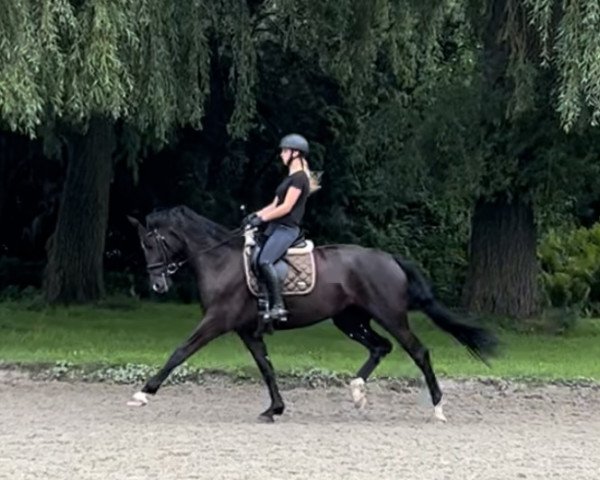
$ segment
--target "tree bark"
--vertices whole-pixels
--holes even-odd
[[[469,270],[463,294],[463,302],[469,310],[476,313],[505,315],[517,318],[528,318],[538,313],[540,305],[538,295],[537,279],[538,267],[536,255],[536,230],[534,220],[533,207],[529,201],[516,197],[511,201],[504,195],[494,200],[480,199],[476,205],[472,223]]]
[[[103,258],[108,217],[110,183],[112,172],[112,157],[115,147],[115,135],[113,123],[104,118],[92,118],[86,134],[76,139],[71,150],[65,183],[61,198],[56,229],[48,244],[48,262],[44,276],[44,291],[48,303],[83,303],[97,300],[104,296]]]

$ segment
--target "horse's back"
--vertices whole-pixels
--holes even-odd
[[[391,254],[380,249],[365,247],[354,244],[329,244],[315,247],[315,261],[318,268],[333,270],[335,274],[341,278],[345,275],[358,276],[363,280],[368,279],[375,281],[386,279],[393,281],[400,281],[405,279],[405,275],[400,266]]]

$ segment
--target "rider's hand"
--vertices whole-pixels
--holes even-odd
[[[256,215],[250,219],[247,225],[253,228],[260,227],[264,222],[264,220],[258,215]]]
[[[249,225],[251,220],[258,215],[254,212],[250,214],[244,217],[244,218],[242,221],[242,226],[246,227],[247,226]]]
[[[255,228],[261,226],[264,222],[260,216],[259,217],[256,213],[252,213],[247,216],[243,219],[242,225],[246,228],[250,227],[251,228]]]

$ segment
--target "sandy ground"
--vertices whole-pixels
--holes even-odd
[[[556,386],[533,387],[511,384],[501,387],[472,382],[441,382],[446,398],[445,412],[449,420],[447,424],[431,421],[432,408],[425,405],[421,389],[404,387],[392,389],[383,384],[369,384],[369,404],[363,413],[354,409],[348,388],[288,388],[282,392],[287,403],[287,412],[273,424],[257,424],[256,417],[267,404],[266,390],[259,384],[237,384],[221,379],[202,385],[165,386],[147,407],[135,408],[125,406],[134,390],[134,386],[36,381],[15,372],[0,372],[0,479],[315,479],[556,479],[600,479],[600,392],[597,388]]]

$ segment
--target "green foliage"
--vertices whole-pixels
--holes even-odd
[[[103,365],[92,365],[82,366],[66,361],[59,361],[48,368],[42,369],[38,369],[35,373],[35,378],[49,380],[61,380],[99,382],[107,382],[121,384],[131,384],[144,382],[148,378],[154,373],[155,368],[149,365],[129,363],[122,365],[115,365],[111,366]],[[165,385],[179,384],[190,381],[197,383],[202,383],[204,370],[196,368],[188,368],[185,364],[171,374],[165,382]]]
[[[40,262],[29,261],[10,256],[0,256],[0,290],[11,286],[11,292],[20,292],[25,289],[39,287],[39,277],[44,265]]]
[[[539,256],[541,264],[541,280],[550,306],[565,309],[572,308],[587,315],[596,315],[600,310],[600,223],[589,229],[584,228],[563,230],[551,230],[542,240],[539,247]]]
[[[533,85],[537,69],[550,69],[555,73],[558,85],[554,94],[556,99],[555,106],[560,117],[560,121],[565,130],[571,130],[580,121],[596,126],[600,117],[600,40],[597,33],[600,28],[600,6],[597,1],[577,2],[563,2],[556,0],[525,0],[522,4],[517,0],[508,0],[507,17],[504,29],[504,39],[510,46],[510,69],[515,82],[514,94],[524,103],[531,104],[524,92],[535,92]]]
[[[196,326],[200,316],[197,306],[136,302],[135,307],[120,310],[84,307],[56,308],[33,312],[16,303],[0,303],[0,363],[50,364],[50,375],[59,378],[69,378],[78,368],[90,380],[101,381],[138,382],[164,363],[169,354]],[[600,366],[596,360],[600,354],[600,323],[596,320],[585,320],[564,336],[499,332],[505,348],[502,356],[492,361],[492,369],[471,358],[464,349],[420,314],[411,314],[411,326],[429,349],[438,375],[454,377],[476,376],[514,378],[557,379],[600,378]],[[327,322],[309,328],[279,332],[267,340],[270,356],[278,375],[292,374],[311,382],[332,381],[333,377],[353,375],[365,359],[365,350]],[[221,337],[209,344],[176,371],[173,381],[200,379],[201,372],[220,371],[244,377],[259,377],[258,368],[237,336],[230,334]],[[386,358],[376,370],[375,377],[423,378],[421,372],[397,346],[392,355]]]
[[[501,329],[525,336],[535,334],[533,335],[567,336],[578,328],[583,320],[579,309],[572,307],[562,307],[554,308],[548,306],[535,317],[525,319],[497,316],[499,315],[482,315],[482,319],[487,325],[503,328]]]
[[[233,88],[239,104],[231,120],[235,132],[245,132],[253,115],[249,106],[254,98],[251,59],[255,53],[247,32],[251,25],[247,16],[237,12],[245,2],[216,2],[201,0],[186,2],[169,2],[162,0],[97,0],[86,2],[72,2],[68,0],[19,0],[15,2],[3,2],[3,15],[0,28],[0,117],[14,130],[22,130],[34,136],[42,123],[53,124],[57,118],[68,124],[76,125],[85,122],[94,114],[128,122],[145,134],[163,143],[176,127],[187,125],[199,128],[204,112],[204,104],[209,92],[210,58],[209,37],[225,32],[218,40],[234,54],[230,73],[235,80]]]
[[[258,53],[252,33],[253,27],[253,21],[248,10],[247,3],[234,0],[221,1],[221,8],[217,10],[216,16],[219,20],[218,29],[225,38],[225,45],[230,58],[231,66],[229,74],[229,79],[235,98],[234,106],[228,130],[233,139],[245,138],[254,120],[256,113],[257,57]]]
[[[275,11],[284,26],[286,47],[318,65],[324,74],[338,82],[348,102],[356,108],[362,109],[381,101],[382,86],[388,86],[387,95],[391,93],[390,87],[397,90],[416,87],[417,69],[435,65],[438,52],[437,36],[447,14],[456,4],[451,1],[434,2],[427,10],[408,0],[394,2],[387,0],[342,0],[334,2],[314,2],[310,0],[294,1],[287,0],[276,4]]]
[[[0,9],[3,13],[0,17],[0,119],[5,121],[11,129],[21,128],[32,133],[39,124],[44,106],[44,102],[40,87],[35,80],[40,70],[39,66],[42,56],[34,41],[34,34],[35,30],[31,18],[31,11],[28,0],[5,0],[0,3]]]
[[[436,294],[442,301],[458,306],[467,266],[466,246],[468,238],[470,221],[468,209],[455,208],[433,203],[424,205],[414,204],[407,206],[400,205],[392,207],[387,211],[381,211],[379,215],[370,214],[366,222],[355,229],[358,235],[357,242],[364,245],[378,247],[390,252],[397,253],[418,262],[433,283]]]
[[[24,287],[20,287],[16,285],[11,284],[0,290],[0,301],[19,301],[23,302],[30,301],[36,301],[41,294],[35,287],[30,286]]]
[[[11,129],[42,135],[57,153],[65,133],[97,114],[114,119],[127,160],[137,176],[138,158],[145,144],[172,145],[162,158],[172,162],[161,181],[169,193],[147,205],[185,203],[214,218],[232,225],[240,200],[256,206],[265,201],[281,171],[271,157],[278,138],[284,131],[302,131],[312,141],[311,167],[325,172],[323,189],[312,198],[308,214],[309,233],[320,241],[354,241],[399,252],[421,262],[444,297],[457,302],[466,264],[466,246],[473,198],[502,192],[525,193],[534,199],[540,225],[561,223],[581,194],[592,196],[599,191],[598,134],[584,127],[599,115],[599,16],[596,2],[558,4],[555,0],[509,0],[498,32],[493,32],[509,55],[500,68],[503,89],[484,84],[489,59],[483,51],[491,1],[433,0],[343,0],[333,1],[291,0],[252,2],[229,0],[192,0],[180,3],[161,0],[0,0],[0,120]],[[108,275],[115,292],[130,288],[131,279]],[[201,134],[182,134],[185,126],[205,131]],[[570,129],[570,135],[560,130],[560,123]],[[157,188],[146,178],[148,189]]]

